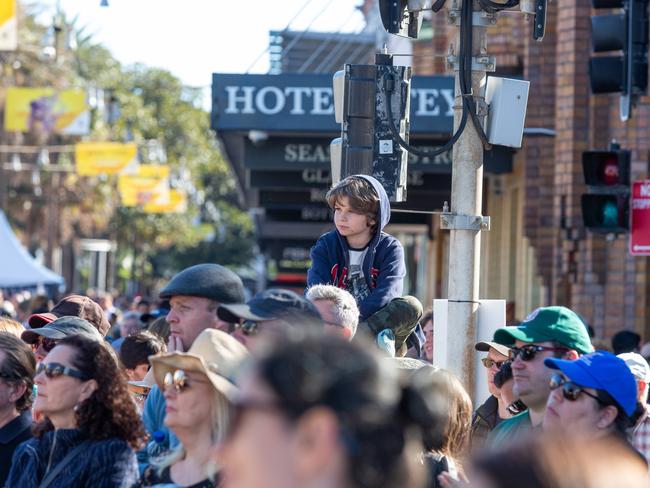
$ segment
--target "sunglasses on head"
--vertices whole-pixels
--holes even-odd
[[[552,391],[562,386],[562,392],[565,399],[573,402],[577,400],[581,393],[594,399],[599,403],[603,405],[608,405],[604,401],[597,396],[586,391],[581,387],[558,373],[553,373],[549,384]]]
[[[47,364],[40,362],[36,368],[35,376],[43,372],[47,378],[51,379],[56,378],[62,376],[67,376],[79,379],[85,381],[89,379],[87,375],[86,375],[81,372],[63,365],[59,363],[49,363]]]
[[[501,367],[505,361],[495,361],[491,359],[486,357],[487,358],[482,358],[481,361],[485,368],[489,369],[496,365],[497,368],[501,368]]]
[[[518,357],[520,357],[522,361],[529,361],[533,360],[538,352],[547,351],[552,351],[556,352],[563,351],[568,351],[568,348],[558,347],[550,347],[538,345],[527,345],[520,347],[510,347],[510,359],[514,360]]]
[[[183,370],[176,370],[173,372],[167,372],[164,377],[163,384],[165,388],[169,388],[173,387],[177,393],[181,393],[187,389],[190,386],[186,372]]]
[[[34,353],[40,347],[42,347],[44,351],[48,353],[57,345],[57,341],[44,337],[40,336],[37,342],[32,345]]]

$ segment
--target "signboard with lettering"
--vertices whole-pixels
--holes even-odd
[[[212,93],[212,110],[211,127],[217,131],[238,131],[261,130],[271,132],[309,132],[340,133],[340,125],[334,121],[332,74],[292,74],[270,75],[242,74],[213,74]],[[450,134],[453,127],[453,108],[454,82],[452,76],[413,76],[411,92],[410,134]]]
[[[650,180],[634,181],[632,185],[631,208],[630,241],[630,254],[637,256],[650,256]]]
[[[246,169],[262,170],[330,169],[330,139],[322,138],[305,138],[273,137],[261,144],[255,144],[245,138],[244,165]],[[451,174],[452,158],[452,152],[448,151],[434,157],[421,157],[409,153],[408,170],[412,170],[427,173]],[[498,174],[512,172],[513,150],[500,146],[493,146],[492,150],[484,153],[484,161],[485,171]],[[418,149],[427,150],[438,149],[439,145],[430,143],[426,144],[421,141],[411,140],[411,144]]]

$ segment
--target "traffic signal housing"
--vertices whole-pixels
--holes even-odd
[[[617,12],[591,16],[592,49],[596,53],[611,53],[607,55],[591,57],[589,65],[589,74],[591,87],[593,94],[612,93],[621,93],[620,104],[620,120],[628,120],[631,115],[631,109],[638,96],[646,93],[648,81],[648,0],[592,0],[593,9],[621,9]]]
[[[332,141],[331,148],[333,182],[354,174],[364,174],[373,176],[382,183],[390,200],[396,202],[406,201],[407,171],[408,153],[394,136],[390,126],[392,124],[400,138],[408,143],[410,99],[410,85],[411,71],[409,67],[393,66],[391,55],[377,53],[375,65],[345,65],[345,69],[335,74],[333,79],[334,91],[335,119],[341,123],[341,137]],[[389,119],[386,105],[388,98],[384,87],[388,81],[393,86],[390,98],[393,121]]]
[[[381,20],[384,27],[387,32],[393,34],[410,38],[417,38],[422,24],[422,18],[419,14],[421,10],[408,11],[408,0],[379,0],[379,8]]]
[[[630,161],[631,153],[627,150],[613,150],[609,151],[591,151],[583,152],[582,163],[584,179],[588,189],[588,193],[582,195],[581,202],[583,221],[586,228],[593,232],[606,233],[618,233],[627,232],[629,227],[630,168]]]

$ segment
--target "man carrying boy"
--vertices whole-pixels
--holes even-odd
[[[419,300],[409,296],[402,297],[403,281],[405,274],[404,252],[399,240],[381,230],[388,224],[390,217],[390,204],[385,190],[374,177],[363,175],[354,175],[346,178],[333,187],[326,195],[327,202],[333,210],[336,229],[321,236],[311,251],[312,263],[308,273],[308,287],[318,284],[331,284],[347,290],[354,296],[359,308],[361,321],[358,328],[368,330],[376,336],[388,329],[394,334],[396,351],[400,350],[407,338],[416,327],[423,310]]]

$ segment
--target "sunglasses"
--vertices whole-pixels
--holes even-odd
[[[173,372],[167,372],[163,380],[164,389],[173,387],[177,393],[181,393],[191,386],[190,385],[186,372],[183,370],[176,370]]]
[[[56,378],[62,376],[67,376],[79,379],[85,381],[89,379],[89,377],[83,373],[74,369],[70,368],[59,363],[49,363],[47,364],[40,362],[36,368],[35,376],[43,372],[47,378],[50,379]]]
[[[586,391],[581,387],[573,382],[568,380],[558,373],[552,375],[549,385],[552,391],[562,386],[562,392],[565,399],[573,402],[577,400],[581,393],[592,398],[602,405],[608,405],[602,399],[597,396]]]
[[[533,360],[538,352],[547,351],[567,351],[570,349],[566,348],[551,347],[536,345],[527,345],[520,347],[510,347],[510,359],[513,360],[520,356],[522,361],[529,361]]]
[[[491,359],[486,357],[487,358],[482,358],[481,361],[485,368],[489,369],[496,365],[497,368],[501,368],[501,367],[505,361],[495,361]]]
[[[32,344],[32,348],[35,353],[39,347],[42,347],[44,351],[48,353],[52,351],[57,344],[57,341],[41,336],[36,343]]]
[[[240,329],[244,335],[249,336],[256,336],[259,332],[259,322],[252,320],[245,320],[241,323],[236,325],[236,328]]]

